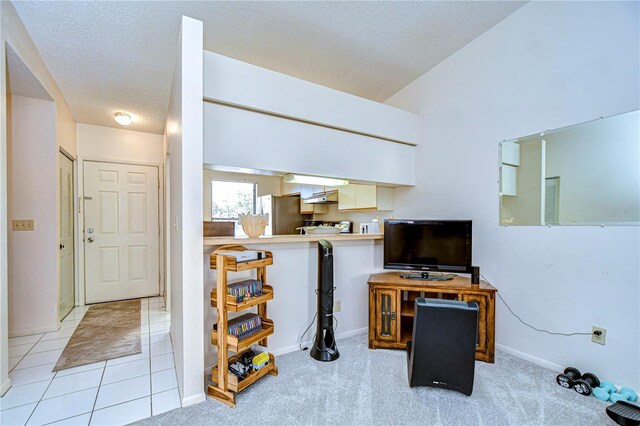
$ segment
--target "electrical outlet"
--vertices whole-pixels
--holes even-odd
[[[34,229],[34,220],[13,220],[12,223],[12,227],[13,231],[33,231]]]
[[[592,327],[592,342],[597,343],[603,345],[605,345],[606,335],[606,329],[601,327],[593,326]]]
[[[341,299],[336,299],[335,301],[334,308],[334,312],[337,312],[335,313],[341,312]]]

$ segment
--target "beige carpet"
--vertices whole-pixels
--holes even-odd
[[[105,360],[141,353],[141,300],[131,300],[106,303],[91,306],[86,313],[70,339],[53,370],[55,372],[61,370]]]

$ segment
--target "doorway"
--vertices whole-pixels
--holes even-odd
[[[92,161],[84,161],[84,231],[85,265],[85,292],[86,304],[143,297],[160,295],[159,246],[160,229],[159,224],[159,171],[157,166],[150,166]]]
[[[58,296],[58,321],[60,321],[71,311],[75,304],[74,267],[74,184],[73,161],[60,151],[59,156],[59,239],[59,275],[60,273]]]
[[[545,179],[545,195],[544,199],[545,225],[559,224],[559,207],[560,185],[560,177],[550,177]]]

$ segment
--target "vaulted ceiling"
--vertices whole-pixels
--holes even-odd
[[[137,119],[130,129],[156,133],[163,133],[181,14],[204,21],[205,49],[376,101],[383,101],[521,7],[525,2],[494,1],[354,2],[269,2],[211,1],[203,2],[181,1],[70,1],[64,2],[14,1],[15,7],[67,101],[77,122],[114,127],[113,113],[122,110],[134,113]]]

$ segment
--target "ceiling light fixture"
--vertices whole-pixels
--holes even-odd
[[[315,176],[292,174],[285,174],[283,179],[285,183],[290,183],[305,184],[325,186],[339,186],[348,185],[349,181],[345,179],[339,179]]]
[[[119,124],[124,125],[122,126],[127,126],[131,124],[133,120],[131,115],[123,112],[116,112],[114,116],[114,120]]]

